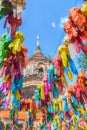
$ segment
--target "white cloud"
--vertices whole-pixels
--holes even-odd
[[[64,23],[68,21],[68,18],[66,17],[62,18],[60,18],[60,23],[59,25],[62,29],[64,25]]]
[[[52,22],[51,25],[53,28],[56,28],[56,26],[55,22]]]

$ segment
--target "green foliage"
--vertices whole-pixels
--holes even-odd
[[[87,55],[83,54],[81,54],[79,59],[78,60],[79,66],[82,70],[87,71]]]

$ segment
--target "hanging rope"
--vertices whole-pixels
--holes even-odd
[[[75,0],[74,2],[74,6],[76,6],[78,0]]]
[[[61,35],[58,43],[56,48],[54,52],[54,57],[55,55],[57,50],[60,43],[61,43],[62,39],[64,36],[64,29]]]

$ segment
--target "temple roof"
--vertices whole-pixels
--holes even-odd
[[[39,36],[37,36],[36,41],[36,49],[34,53],[29,59],[30,60],[34,59],[32,60],[37,59],[43,60],[41,59],[45,60],[48,60],[49,61],[46,56],[45,57],[41,50],[40,45],[40,40]]]

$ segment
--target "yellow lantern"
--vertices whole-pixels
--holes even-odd
[[[85,3],[84,5],[83,3],[81,10],[84,16],[87,18],[87,3]]]

